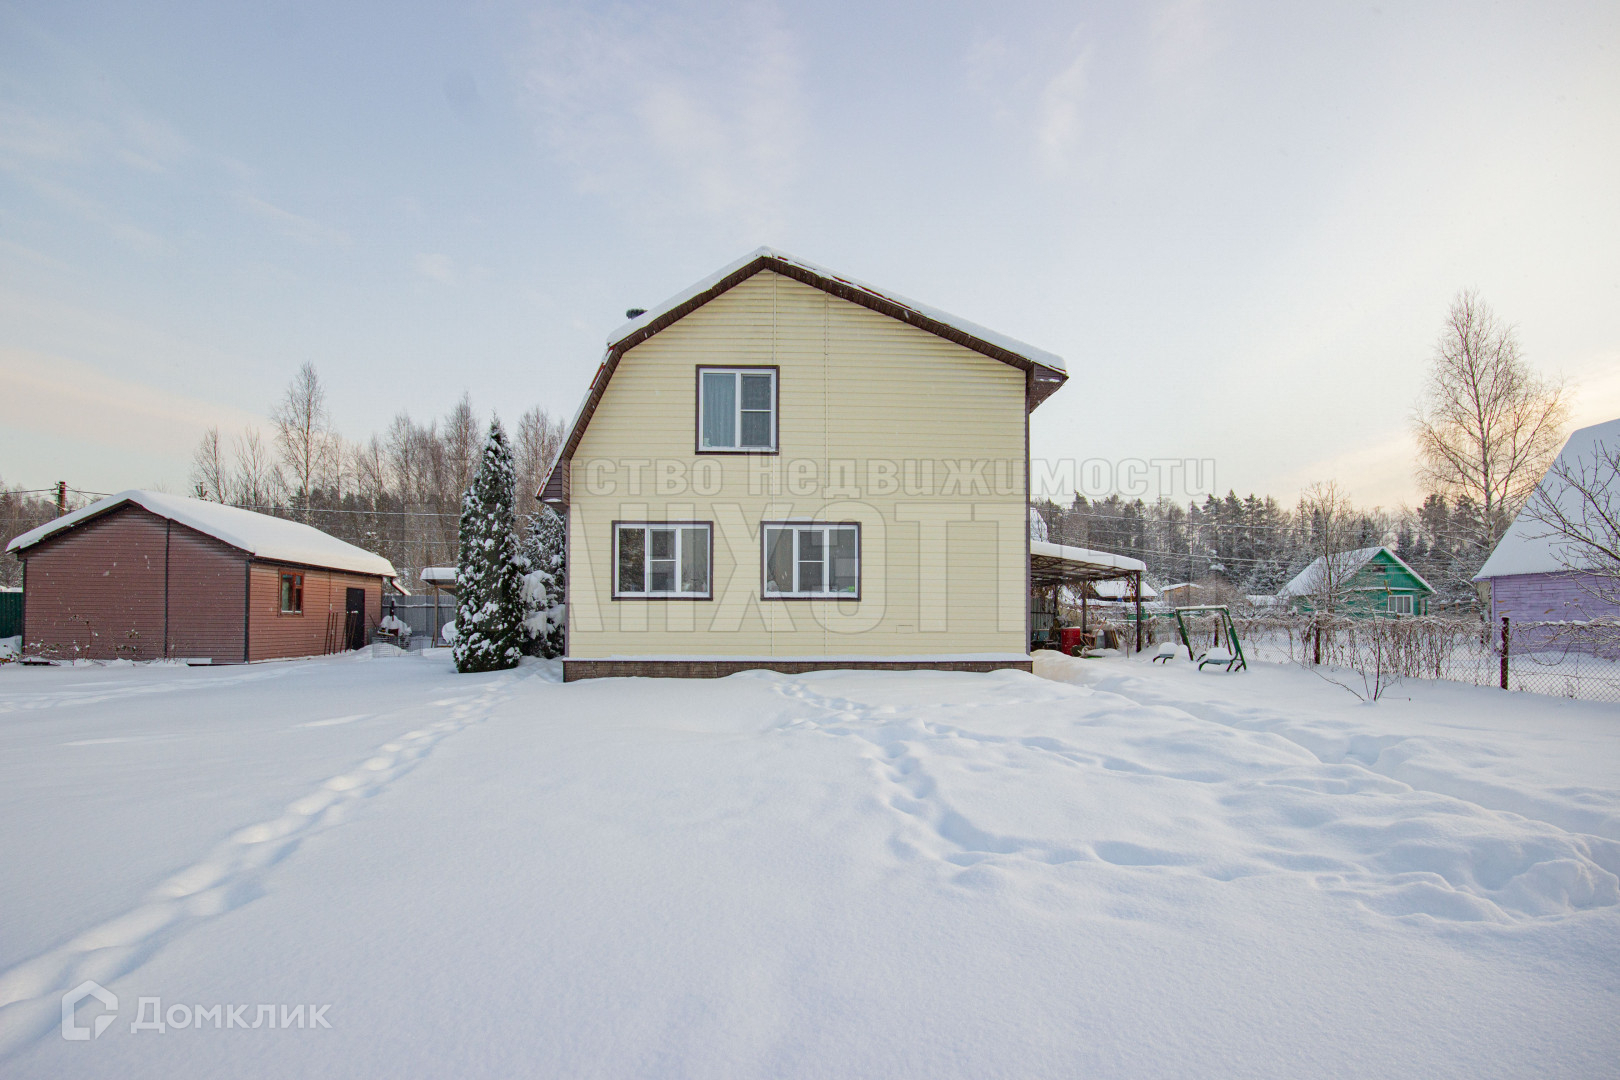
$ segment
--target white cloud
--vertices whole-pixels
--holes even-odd
[[[557,6],[534,16],[532,37],[519,60],[522,80],[546,143],[571,166],[581,189],[610,197],[651,217],[692,214],[733,225],[750,238],[778,233],[798,170],[806,117],[796,45],[774,5],[754,4],[731,10],[670,10]]]
[[[1173,79],[1188,76],[1214,55],[1218,44],[1217,36],[1211,27],[1205,0],[1170,0],[1154,19],[1150,29],[1148,70],[1159,79]]]
[[[308,217],[292,212],[246,192],[239,192],[236,197],[238,204],[255,215],[275,223],[289,236],[311,246],[329,245],[347,246],[351,241],[347,233]]]
[[[455,276],[450,259],[445,255],[437,253],[418,253],[412,260],[412,266],[421,275],[445,284],[454,284]]]
[[[24,161],[39,162],[63,162],[84,160],[90,140],[90,132],[87,124],[67,122],[9,102],[0,102],[0,160],[15,168]]]
[[[1078,145],[1082,127],[1082,109],[1085,99],[1090,51],[1083,49],[1047,81],[1042,94],[1036,135],[1041,159],[1048,168],[1062,169]]]
[[[0,101],[0,162],[16,169],[67,164],[76,165],[111,160],[146,173],[164,172],[193,153],[193,147],[173,126],[130,103],[100,90],[70,113],[52,112],[14,101]]]

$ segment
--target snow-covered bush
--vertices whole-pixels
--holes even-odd
[[[523,589],[525,610],[523,652],[551,659],[563,655],[566,604],[565,524],[562,518],[547,506],[528,518],[528,534],[520,549],[525,571]]]
[[[459,672],[499,670],[516,666],[521,653],[524,614],[522,572],[515,534],[515,475],[511,453],[499,420],[491,421],[480,468],[463,499],[460,522],[456,632],[452,652]]]

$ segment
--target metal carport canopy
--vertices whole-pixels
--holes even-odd
[[[1044,588],[1093,581],[1128,578],[1146,571],[1145,563],[1136,559],[1104,552],[1041,541],[1030,541],[1031,588]]]

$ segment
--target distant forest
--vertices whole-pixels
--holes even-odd
[[[1410,419],[1418,453],[1417,480],[1430,494],[1418,509],[1356,508],[1333,480],[1313,484],[1290,509],[1271,497],[1207,496],[1201,503],[1076,497],[1066,506],[1048,500],[1036,505],[1052,541],[1140,558],[1154,583],[1200,582],[1224,602],[1274,593],[1319,555],[1385,544],[1438,590],[1438,606],[1473,610],[1479,601],[1471,579],[1532,493],[1562,444],[1569,417],[1569,390],[1563,379],[1544,377],[1522,357],[1513,325],[1501,321],[1475,291],[1463,289],[1451,304]],[[421,567],[455,562],[460,502],[478,461],[486,429],[466,394],[440,419],[421,422],[401,412],[384,432],[353,443],[333,430],[317,372],[306,363],[271,414],[274,435],[269,444],[253,429],[224,440],[217,429],[208,430],[195,454],[189,494],[309,522],[356,545],[383,554],[413,583]],[[560,447],[564,427],[540,408],[530,408],[509,432],[516,459],[519,528],[536,508],[533,494]],[[0,533],[5,541],[56,513],[50,492],[5,491],[0,482]],[[0,563],[0,584],[20,581],[20,564],[8,555]]]
[[[1092,501],[1078,495],[1068,506],[1046,501],[1036,504],[1053,542],[1138,557],[1148,566],[1148,578],[1157,583],[1202,582],[1230,595],[1273,595],[1320,552],[1320,515],[1306,498],[1290,510],[1271,497],[1249,496],[1241,498],[1231,491],[1223,500],[1211,495],[1201,502],[1126,500],[1117,495]],[[1353,547],[1387,545],[1436,588],[1443,603],[1470,608],[1477,600],[1472,580],[1495,542],[1481,515],[1465,496],[1450,502],[1435,493],[1416,510],[1351,509],[1349,526],[1335,529]]]
[[[289,488],[274,461],[261,477],[250,474],[269,459],[265,452],[239,454],[223,487],[224,501],[306,521],[359,546],[382,553],[413,583],[421,567],[455,563],[460,495],[476,466],[484,428],[465,397],[441,419],[420,423],[402,413],[384,434],[347,447],[347,464],[311,487],[308,499]],[[1271,595],[1314,557],[1313,512],[1308,503],[1287,509],[1271,497],[1229,495],[1186,503],[1076,497],[1068,506],[1046,501],[1036,504],[1052,541],[1133,556],[1146,562],[1153,583],[1205,582],[1236,595]],[[1469,608],[1476,602],[1471,578],[1489,553],[1490,537],[1468,500],[1431,495],[1416,511],[1353,510],[1353,544],[1386,544],[1425,577],[1447,603]],[[532,409],[520,418],[514,440],[518,457],[520,519],[536,509],[534,493],[560,443],[563,427],[542,410]],[[0,489],[0,544],[56,516],[53,492]],[[9,554],[0,563],[0,585],[21,584],[21,565]],[[198,478],[189,494],[219,500],[221,492]],[[96,493],[69,492],[69,509],[86,504]]]
[[[331,426],[317,372],[306,364],[272,413],[272,438],[250,429],[229,437],[210,428],[196,449],[186,495],[304,521],[361,548],[382,554],[394,564],[407,588],[420,588],[418,573],[425,566],[456,564],[461,497],[478,465],[489,421],[476,413],[465,393],[443,417],[420,421],[402,411],[383,432],[355,442],[343,437]],[[534,493],[561,444],[563,425],[538,406],[521,414],[507,432],[514,450],[520,529],[537,506]],[[57,515],[54,491],[26,491],[0,483],[0,545]],[[21,584],[21,564],[8,554],[0,562],[0,585]],[[69,490],[67,509],[77,509],[104,493]]]

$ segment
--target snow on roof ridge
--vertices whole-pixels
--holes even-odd
[[[262,559],[396,578],[398,573],[387,559],[346,542],[312,526],[232,506],[158,492],[130,488],[40,526],[13,539],[7,546],[7,552],[26,549],[53,535],[130,502],[158,516],[173,520]]]
[[[1410,574],[1417,581],[1431,592],[1438,592],[1417,571],[1386,545],[1376,545],[1337,553],[1335,557],[1344,557],[1347,561],[1341,575],[1348,577],[1356,573],[1381,551],[1386,553]],[[1315,572],[1327,556],[1318,556],[1278,591],[1278,596],[1308,596],[1314,587]]]
[[[1568,545],[1551,536],[1548,527],[1530,515],[1531,504],[1527,504],[1513,521],[1473,579],[1477,582],[1497,577],[1531,574],[1567,572],[1577,558]],[[1595,461],[1599,448],[1620,447],[1620,418],[1580,428],[1571,434],[1553,465],[1566,462],[1577,468],[1582,459]],[[1549,481],[1555,482],[1551,466],[1538,485],[1537,492],[1546,489],[1550,492]],[[1555,499],[1561,504],[1575,494],[1561,485]],[[1576,507],[1573,502],[1565,508],[1575,512]]]
[[[636,332],[760,258],[771,258],[793,265],[818,276],[850,286],[909,309],[917,314],[945,325],[1054,371],[1067,373],[1062,357],[981,325],[836,272],[773,247],[767,245],[759,247],[698,281],[618,327],[607,339],[607,348],[612,348]]]

